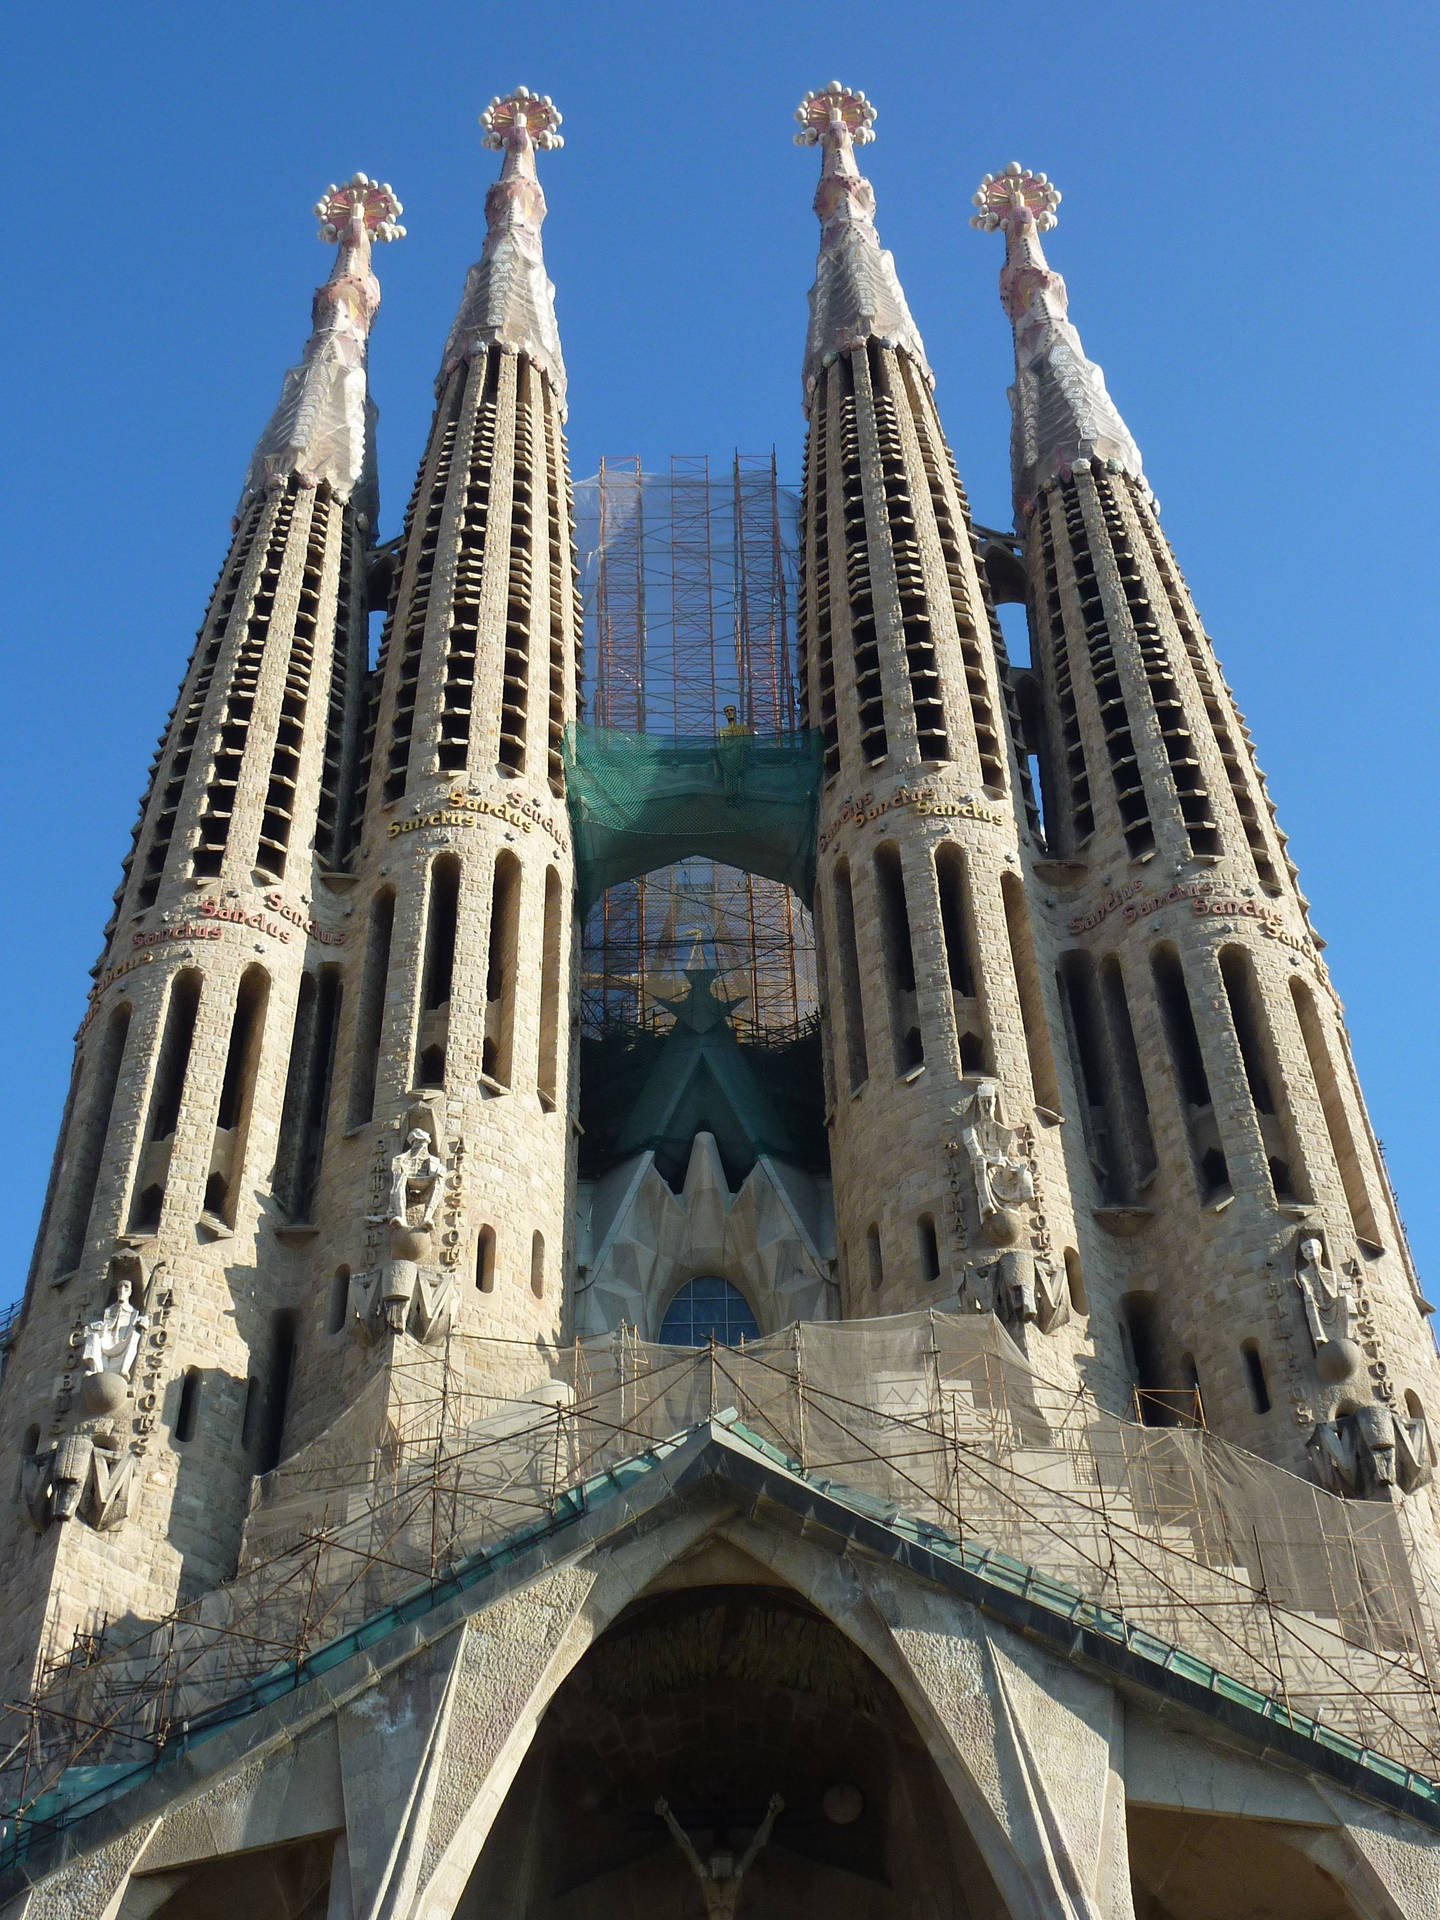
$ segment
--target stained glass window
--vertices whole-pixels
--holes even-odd
[[[683,1285],[672,1299],[663,1319],[658,1336],[660,1343],[691,1347],[705,1346],[712,1333],[718,1344],[736,1345],[742,1337],[747,1340],[758,1338],[759,1330],[754,1314],[741,1291],[720,1277],[699,1277]]]

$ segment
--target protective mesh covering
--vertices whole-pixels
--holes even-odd
[[[697,854],[780,881],[807,900],[813,890],[815,833],[822,749],[818,731],[766,737],[737,732],[704,738],[641,734],[581,725],[566,730],[565,771],[582,913],[612,885]]]
[[[1037,1377],[993,1318],[919,1313],[868,1322],[802,1325],[733,1350],[645,1345],[623,1328],[541,1360],[518,1344],[456,1338],[444,1357],[409,1349],[327,1433],[260,1482],[239,1576],[122,1649],[90,1648],[88,1664],[56,1675],[31,1703],[9,1782],[25,1806],[77,1764],[149,1765],[183,1721],[193,1733],[272,1699],[432,1605],[442,1582],[475,1582],[651,1469],[675,1439],[725,1408],[841,1504],[891,1525],[940,1529],[928,1541],[988,1579],[1105,1631],[1233,1700],[1236,1681],[1285,1714],[1309,1715],[1373,1754],[1423,1775],[1440,1774],[1440,1723],[1423,1653],[1436,1634],[1435,1596],[1422,1584],[1403,1506],[1342,1501],[1203,1432],[1135,1426]],[[480,1396],[466,1385],[508,1364],[517,1399]],[[55,1816],[53,1794],[34,1813]]]

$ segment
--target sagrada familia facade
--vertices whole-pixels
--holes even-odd
[[[980,183],[972,225],[1003,240],[1000,299],[1014,331],[1013,536],[977,533],[933,394],[934,378],[856,160],[876,113],[835,82],[801,102],[797,143],[818,148],[820,247],[805,340],[797,718],[788,747],[735,726],[685,759],[690,828],[642,792],[610,805],[591,779],[562,348],[543,258],[539,154],[561,145],[553,103],[519,88],[482,116],[501,169],[439,366],[435,414],[398,541],[379,546],[366,347],[380,298],[371,249],[404,234],[392,189],[357,173],[316,208],[336,262],[245,477],[229,550],[154,759],[87,1003],[34,1261],[0,1385],[7,1811],[0,1841],[3,1915],[608,1918],[649,1912],[1137,1920],[1421,1920],[1440,1911],[1436,1349],[1329,975],[1244,723],[1165,535],[1140,457],[1042,248],[1061,196],[1015,163]],[[816,1152],[790,1154],[714,969],[697,963],[603,1153],[582,1130],[578,954],[596,824],[608,804],[606,884],[741,842],[812,913],[819,964]],[[770,753],[785,754],[805,844],[784,854],[761,803]],[[1031,660],[1009,659],[996,606],[1024,604]]]

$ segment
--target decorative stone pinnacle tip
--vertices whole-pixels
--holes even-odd
[[[345,235],[355,213],[359,212],[371,240],[386,242],[403,238],[407,230],[397,222],[404,209],[389,184],[372,181],[364,173],[356,173],[349,181],[340,185],[331,184],[312,209],[319,222],[318,236],[321,241],[333,244]]]
[[[970,218],[972,228],[989,231],[1021,221],[1027,215],[1033,218],[1036,228],[1044,233],[1057,225],[1056,211],[1062,196],[1043,172],[1036,174],[1013,160],[1000,173],[984,175],[972,202],[979,211]]]
[[[535,95],[524,87],[517,87],[505,96],[494,97],[479,118],[484,131],[483,145],[492,149],[503,148],[520,133],[528,134],[531,144],[538,149],[547,150],[562,148],[565,143],[558,131],[563,119],[549,95]]]
[[[829,133],[847,132],[855,145],[866,145],[875,138],[873,126],[878,113],[862,91],[845,88],[838,80],[831,80],[824,88],[806,93],[794,114],[801,128],[794,136],[796,146],[814,146]]]

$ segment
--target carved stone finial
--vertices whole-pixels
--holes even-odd
[[[404,209],[389,184],[371,181],[365,174],[358,172],[342,185],[331,184],[314,206],[313,211],[320,224],[317,237],[323,242],[332,244],[347,236],[358,217],[371,241],[387,242],[403,238],[407,230],[397,222]]]
[[[487,148],[500,149],[525,140],[542,151],[562,148],[565,140],[558,131],[563,119],[549,95],[534,95],[526,87],[517,87],[507,95],[494,97],[480,116],[480,123],[484,129],[483,143]]]
[[[970,220],[971,227],[991,232],[1002,226],[1023,225],[1027,217],[1033,219],[1037,228],[1044,233],[1057,225],[1057,209],[1062,196],[1044,173],[1035,173],[1012,160],[999,174],[985,174],[972,201],[979,211]]]
[[[793,136],[796,146],[813,146],[829,135],[848,134],[855,145],[867,144],[875,139],[873,125],[878,113],[862,91],[845,88],[838,80],[833,80],[820,90],[807,92],[794,113],[802,128]]]

